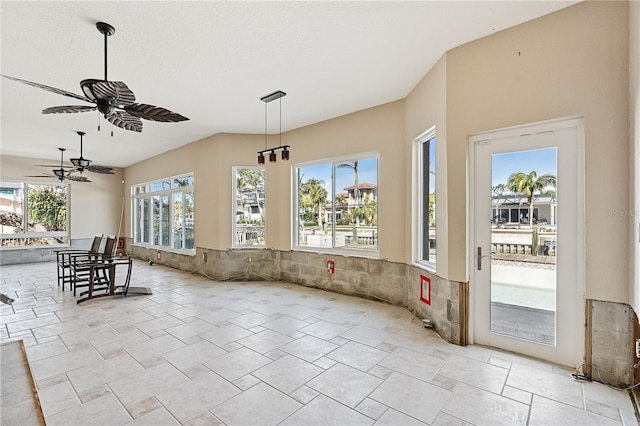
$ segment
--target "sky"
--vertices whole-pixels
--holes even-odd
[[[322,180],[326,183],[324,186],[330,198],[332,196],[331,179],[332,166],[330,162],[317,165],[309,166],[299,168],[302,175],[302,180],[306,181],[311,178]],[[367,183],[378,184],[377,175],[378,158],[371,158],[358,161],[358,179],[360,184]],[[343,188],[354,185],[354,176],[353,169],[348,167],[336,167],[336,193],[345,192]]]
[[[546,148],[542,149],[525,151],[518,151],[509,153],[495,154],[492,157],[492,187],[501,184],[506,184],[510,175],[517,172],[523,172],[528,174],[532,171],[536,171],[539,176],[546,173],[550,173],[557,176],[557,164],[556,160],[557,152],[557,148]]]

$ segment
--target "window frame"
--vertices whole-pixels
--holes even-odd
[[[176,194],[180,194],[185,212],[184,200],[185,194],[191,194],[195,214],[195,172],[190,172],[131,185],[131,215],[132,245],[149,248],[160,249],[164,251],[181,253],[194,256],[196,252],[195,237],[195,216],[193,220],[193,248],[180,248],[175,248],[175,212],[174,206]],[[162,245],[165,239],[163,228],[164,215],[162,205],[165,199],[168,203],[168,245]],[[155,199],[159,200],[158,211],[158,237],[159,244],[154,243],[156,236],[154,232],[155,227],[154,204]],[[147,228],[148,234],[141,230],[141,222],[144,222],[144,217],[138,215],[140,206],[144,206],[145,214],[148,225],[142,227]],[[174,181],[182,178],[191,178],[191,184],[187,186],[175,186]],[[182,232],[180,238],[182,247],[186,245],[186,233]],[[182,227],[183,231],[187,229],[185,222],[189,218],[183,213]]]
[[[425,144],[434,144],[435,158],[432,170],[429,164],[427,167],[427,173],[433,172],[434,178],[434,190],[436,194],[436,200],[433,205],[433,209],[434,221],[437,216],[437,204],[438,183],[439,179],[438,174],[438,140],[436,134],[436,127],[435,125],[414,139],[413,144],[413,215],[412,225],[413,231],[413,258],[414,263],[435,273],[437,269],[437,242],[436,245],[436,253],[434,261],[430,261],[430,256],[426,259],[424,258],[425,242],[425,234],[426,236],[426,243],[429,244],[429,229],[428,225],[429,209],[429,192],[424,183],[424,148]],[[435,236],[435,240],[437,241],[438,232],[436,219]],[[425,217],[427,218],[427,226],[425,230]],[[426,217],[425,214],[425,204],[427,206]],[[425,189],[427,190],[425,198]]]
[[[71,207],[70,203],[71,199],[70,189],[70,185],[59,182],[54,183],[38,181],[25,181],[19,180],[3,179],[0,183],[14,184],[18,184],[22,190],[23,194],[22,208],[23,212],[22,216],[23,220],[22,226],[24,230],[29,219],[29,215],[28,211],[29,207],[28,186],[52,186],[64,188],[66,199],[66,207],[65,230],[61,231],[35,232],[28,232],[5,234],[0,234],[0,250],[29,249],[38,248],[61,247],[70,247],[70,218]],[[3,240],[20,239],[35,239],[38,238],[65,238],[66,242],[55,244],[46,244],[28,245],[6,246],[1,245]]]
[[[380,196],[381,192],[380,187],[380,152],[364,152],[354,154],[328,158],[293,164],[291,170],[291,190],[292,221],[291,244],[292,250],[319,253],[337,254],[342,255],[377,259],[380,258],[380,225],[379,221],[380,215]],[[376,159],[376,219],[377,223],[376,228],[376,248],[371,250],[365,249],[335,247],[335,238],[336,214],[335,203],[336,193],[335,170],[338,164],[363,160],[371,160]],[[315,166],[324,164],[331,164],[331,182],[328,183],[331,188],[332,194],[328,202],[332,207],[331,215],[333,231],[332,232],[332,248],[299,245],[300,215],[298,177],[298,170],[301,168]]]
[[[267,169],[263,166],[232,166],[232,200],[231,205],[232,209],[232,213],[231,217],[232,221],[231,240],[232,242],[231,247],[235,249],[262,249],[266,248],[267,228],[267,208],[266,210],[267,202],[266,192],[267,184]],[[237,244],[237,223],[236,218],[237,200],[236,196],[238,191],[237,184],[236,173],[240,170],[261,170],[264,172],[263,191],[263,231],[264,235],[262,244]],[[257,202],[260,203],[259,196]]]

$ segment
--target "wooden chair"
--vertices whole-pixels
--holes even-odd
[[[98,253],[75,254],[69,255],[69,261],[71,273],[71,283],[73,288],[74,296],[77,296],[77,287],[87,287],[91,284],[94,286],[106,287],[108,283],[108,278],[104,269],[101,274],[97,275],[95,273],[96,268],[92,265],[109,262],[113,258],[116,247],[117,240],[115,235],[107,236],[105,245],[102,252]]]
[[[65,284],[68,283],[72,286],[72,276],[70,268],[71,264],[71,255],[81,255],[98,254],[103,237],[103,234],[96,234],[90,248],[87,250],[72,249],[60,250],[56,250],[57,271],[58,277],[58,286],[62,286],[62,290],[65,291]]]

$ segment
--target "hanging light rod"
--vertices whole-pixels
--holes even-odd
[[[260,151],[258,151],[258,154],[262,154],[269,153],[273,151],[277,151],[282,150],[287,152],[290,147],[290,145],[284,145],[278,147],[270,148]]]
[[[281,146],[271,148],[267,148],[267,103],[280,99],[286,95],[286,93],[282,91],[277,91],[260,98],[261,101],[265,102],[265,131],[264,135],[265,143],[265,149],[257,152],[258,156],[258,164],[265,164],[265,153],[269,153],[269,162],[274,163],[277,161],[276,151],[282,151],[281,156],[282,160],[289,160],[289,145],[282,145],[282,113],[281,100],[280,103],[280,124],[279,137]]]

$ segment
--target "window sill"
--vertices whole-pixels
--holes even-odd
[[[334,255],[338,255],[348,257],[354,257],[374,259],[379,259],[379,250],[371,251],[366,250],[342,249],[324,249],[320,247],[303,247],[297,246],[292,249],[292,251],[308,252],[322,254]]]
[[[257,246],[245,245],[243,246],[233,246],[229,249],[232,250],[265,250],[269,249],[265,246],[263,245]]]
[[[417,262],[413,262],[412,264],[413,266],[437,276],[436,271],[436,265],[434,264],[429,264]]]
[[[150,250],[154,250],[163,252],[181,254],[189,256],[196,256],[196,249],[174,249],[169,247],[163,246],[156,246],[144,244],[137,244],[132,244],[131,247],[137,247]]]

